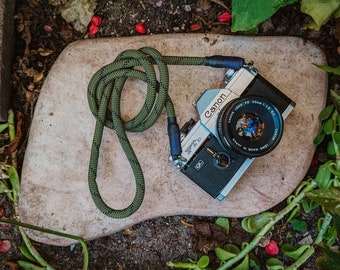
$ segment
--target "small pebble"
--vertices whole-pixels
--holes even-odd
[[[300,245],[312,244],[313,242],[312,236],[310,235],[309,235],[305,237],[298,242],[299,246]]]
[[[190,12],[192,10],[190,5],[186,5],[185,4],[184,9],[186,12]]]

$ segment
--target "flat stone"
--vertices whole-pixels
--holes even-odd
[[[141,36],[84,40],[70,44],[57,59],[44,83],[35,111],[21,177],[20,211],[21,221],[81,236],[86,239],[92,239],[111,234],[145,220],[160,216],[187,215],[241,217],[251,215],[271,208],[286,198],[302,180],[309,166],[315,149],[312,142],[319,129],[318,114],[325,105],[327,90],[327,74],[315,67],[312,63],[327,64],[322,51],[313,44],[295,37],[252,37],[197,34],[177,34],[171,35]],[[88,186],[87,177],[89,159],[95,120],[89,109],[87,98],[87,86],[94,73],[103,66],[113,61],[120,52],[127,49],[137,49],[144,46],[156,47],[163,55],[208,56],[216,54],[240,56],[253,59],[261,75],[296,102],[296,107],[286,121],[283,138],[275,150],[264,156],[256,159],[224,201],[214,199],[174,167],[169,161],[166,117],[164,112],[154,126],[142,133],[130,133],[129,137],[140,161],[145,176],[146,194],[140,209],[130,217],[123,219],[112,219],[102,214],[92,201]],[[122,208],[130,204],[135,192],[134,178],[113,130],[105,129],[101,152],[98,181],[104,199],[112,208]],[[170,95],[174,103],[180,125],[197,116],[192,103],[197,100],[203,90],[221,86],[225,70],[199,66],[170,66]],[[145,84],[135,80],[129,80],[122,98],[123,115],[129,117],[135,115],[144,102]],[[29,231],[29,236],[39,242],[57,245],[68,245],[74,241],[50,235]]]

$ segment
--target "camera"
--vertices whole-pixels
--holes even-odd
[[[283,121],[292,111],[295,106],[293,101],[259,74],[257,70],[251,65],[245,65],[238,70],[227,69],[225,77],[225,87],[221,89],[206,89],[194,104],[199,117],[197,121],[190,119],[181,129],[181,145],[182,151],[180,156],[172,161],[180,170],[184,174],[214,198],[221,200],[225,198],[256,157],[262,156],[270,152],[278,145],[283,133]]]

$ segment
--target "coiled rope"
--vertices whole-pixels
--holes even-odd
[[[143,173],[140,164],[128,139],[126,132],[138,132],[146,130],[153,125],[160,115],[164,107],[168,116],[168,128],[170,143],[173,149],[171,154],[173,157],[180,155],[179,129],[176,122],[174,106],[168,94],[169,82],[169,74],[167,65],[206,65],[218,67],[230,67],[234,69],[239,69],[244,63],[243,58],[233,57],[223,57],[219,56],[204,58],[206,57],[189,57],[163,56],[155,49],[149,47],[145,47],[138,50],[127,50],[118,55],[114,61],[98,70],[91,79],[88,86],[88,101],[90,109],[96,120],[88,172],[88,182],[91,195],[94,202],[98,209],[104,214],[110,217],[119,219],[128,217],[138,210],[143,200],[145,192],[145,183]],[[130,205],[123,209],[113,209],[106,204],[100,194],[96,180],[97,178],[97,170],[104,127],[110,128],[116,132],[119,141],[130,165],[135,178],[136,190],[134,198]],[[120,102],[122,90],[125,83],[128,78],[135,78],[143,81],[147,83],[147,92],[144,104],[139,113],[131,120],[124,122],[121,118]],[[157,81],[155,66],[159,72],[159,81]],[[135,69],[136,66],[142,67],[144,71]]]

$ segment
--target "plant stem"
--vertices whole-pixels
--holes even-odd
[[[11,143],[15,138],[15,127],[14,118],[14,114],[13,110],[9,110],[8,119],[8,130]]]
[[[39,253],[34,247],[27,235],[22,226],[18,226],[19,230],[19,231],[24,242],[29,251],[36,261],[42,266],[48,269],[55,269],[50,265],[49,265],[47,261],[43,259],[43,258]],[[17,206],[18,201],[16,199],[14,202],[14,213],[17,220],[19,220],[19,215],[18,204]]]
[[[314,250],[315,251],[313,246],[310,246],[293,264],[285,268],[285,270],[295,270],[307,261],[309,257],[310,257],[314,254]]]
[[[270,230],[274,225],[284,217],[291,211],[306,197],[306,193],[314,189],[316,186],[311,183],[305,187],[285,208],[278,213],[272,218],[270,220],[256,235],[250,243],[243,248],[239,254],[226,262],[218,268],[216,269],[219,270],[223,270],[227,269],[240,260],[246,256],[251,250],[257,246],[260,241]]]
[[[313,242],[316,244],[320,244],[323,238],[323,236],[326,232],[329,227],[330,223],[332,219],[332,216],[327,212],[324,219],[321,227],[317,237],[315,241]]]
[[[73,235],[56,231],[49,229],[43,228],[33,225],[16,221],[0,218],[0,223],[6,223],[17,226],[22,227],[29,229],[51,234],[76,240],[80,243],[83,249],[84,256],[84,260],[83,269],[84,270],[88,269],[88,262],[89,256],[87,246],[84,239],[80,237]]]

